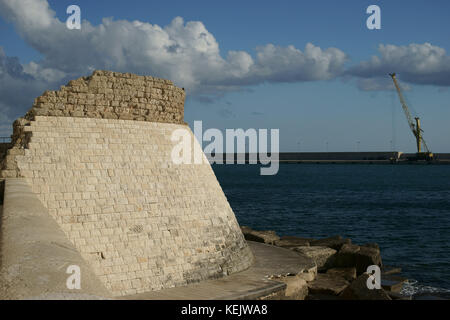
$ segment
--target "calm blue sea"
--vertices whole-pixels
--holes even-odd
[[[214,171],[241,225],[246,225],[256,229],[273,229],[280,235],[293,235],[317,238],[338,235],[351,238],[354,243],[361,244],[374,241],[380,245],[384,264],[402,267],[404,276],[415,280],[414,290],[425,292],[429,291],[450,292],[450,166],[440,165],[396,165],[324,164],[282,164],[276,176],[260,176],[258,165],[213,165]]]

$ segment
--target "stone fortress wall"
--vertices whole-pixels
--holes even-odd
[[[173,143],[170,139],[173,130],[181,128],[188,130],[194,142],[195,138],[183,120],[184,90],[174,87],[171,82],[154,78],[96,70],[92,76],[72,81],[58,91],[48,91],[38,98],[26,116],[15,121],[11,148],[1,164],[1,178],[17,177],[25,178],[41,201],[105,286],[115,297],[183,285],[202,280],[219,277],[246,269],[252,264],[253,256],[244,239],[232,210],[209,164],[173,165],[171,158]]]
[[[94,71],[91,76],[85,77],[70,81],[67,86],[62,86],[59,91],[47,91],[41,96],[36,99],[32,108],[25,118],[36,116],[63,116],[131,120],[142,120],[155,122],[176,123],[183,124],[185,93],[183,89],[175,87],[171,81],[147,76],[139,76],[134,74],[105,71]]]

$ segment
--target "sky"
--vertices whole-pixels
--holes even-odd
[[[203,120],[203,128],[280,129],[280,151],[388,151],[393,149],[406,152],[415,152],[415,143],[388,73],[396,72],[410,107],[421,119],[427,144],[433,152],[450,152],[450,36],[450,2],[445,0],[425,1],[366,1],[362,0],[330,1],[252,1],[158,1],[138,0],[114,1],[98,0],[94,1],[0,0],[0,136],[10,136],[13,121],[31,108],[34,99],[48,89],[55,90],[72,79],[91,74],[96,69],[138,73],[170,79],[178,86],[186,88],[185,119],[192,128],[194,120]],[[82,23],[80,31],[66,28],[67,7],[73,4],[80,6]],[[381,8],[381,30],[368,30],[366,8],[374,4]]]

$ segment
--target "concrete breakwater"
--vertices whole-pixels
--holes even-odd
[[[279,236],[273,231],[257,231],[243,225],[241,228],[246,239],[250,241],[256,241],[292,250],[302,256],[310,258],[316,263],[317,273],[306,273],[294,274],[290,277],[273,275],[272,278],[284,281],[288,284],[287,291],[290,287],[303,294],[296,295],[295,299],[319,300],[409,300],[413,297],[401,293],[407,280],[399,275],[402,269],[383,265],[379,246],[375,243],[360,245],[353,244],[351,240],[337,236],[321,239],[304,238],[293,236]],[[374,265],[378,266],[381,271],[381,289],[368,289],[367,282],[369,275],[366,268]],[[265,298],[276,299],[285,298],[286,294],[276,294]]]
[[[276,161],[277,158],[280,163],[304,163],[325,164],[329,163],[340,164],[390,164],[394,163],[399,164],[418,163],[426,161],[412,162],[409,160],[416,155],[412,153],[405,153],[397,151],[393,151],[391,152],[281,152],[277,155],[271,154],[272,161]],[[238,163],[238,159],[244,159],[244,163],[251,163],[251,159],[255,159],[259,164],[259,155],[257,154],[242,153],[238,154],[237,153],[228,158],[228,154],[207,155],[207,158],[211,161],[215,159],[221,159],[225,163],[227,158],[234,159],[232,163]],[[432,164],[450,164],[450,154],[446,153],[435,153],[435,159]]]

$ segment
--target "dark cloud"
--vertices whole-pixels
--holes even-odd
[[[17,57],[8,57],[5,53],[2,47],[0,47],[0,136],[8,136],[11,131],[11,125],[13,120],[30,108],[35,97],[44,91],[49,83],[45,81],[39,81],[32,75],[25,72]]]

